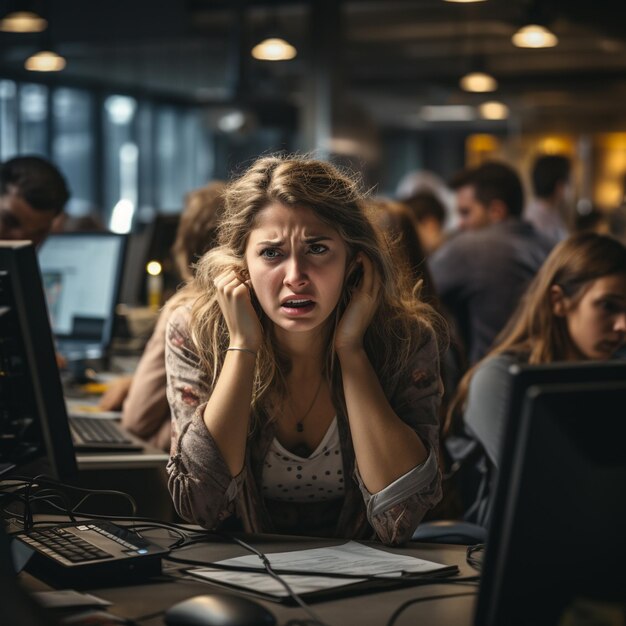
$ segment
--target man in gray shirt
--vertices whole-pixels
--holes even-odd
[[[555,243],[557,243],[568,236],[568,222],[571,221],[572,199],[571,162],[569,158],[563,155],[541,155],[535,159],[532,169],[532,184],[534,197],[527,207],[523,216],[541,233]]]
[[[522,184],[516,172],[506,164],[498,162],[487,162],[479,166],[462,171],[453,179],[451,186],[456,192],[460,232],[447,241],[428,261],[436,289],[442,302],[454,318],[472,364],[484,356],[516,307],[528,283],[538,270],[552,247],[552,243],[537,232],[532,225],[521,220],[524,198]]]

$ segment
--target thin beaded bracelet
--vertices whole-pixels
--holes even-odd
[[[237,351],[246,352],[251,354],[256,357],[257,356],[256,352],[250,349],[243,347],[229,347],[225,350],[228,351]]]

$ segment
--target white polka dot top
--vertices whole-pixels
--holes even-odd
[[[299,502],[309,502],[329,500],[344,496],[344,481],[342,457],[336,416],[322,441],[309,458],[303,458],[287,450],[274,438],[265,459],[262,480],[263,496],[275,500]]]

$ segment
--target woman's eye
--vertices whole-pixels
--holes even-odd
[[[268,259],[274,259],[279,257],[281,252],[277,249],[273,248],[267,248],[261,251],[261,256],[262,256]]]
[[[309,250],[312,254],[316,255],[321,254],[327,251],[328,250],[327,246],[326,246],[322,244],[312,244],[309,248]]]
[[[620,312],[621,307],[616,303],[611,301],[604,301],[602,302],[601,303],[601,308],[608,313],[612,314]]]

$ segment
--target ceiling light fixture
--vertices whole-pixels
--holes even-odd
[[[465,75],[460,80],[460,87],[464,90],[470,92],[482,93],[495,91],[498,86],[497,80],[493,76],[482,71],[472,71]]]
[[[494,101],[488,101],[480,104],[479,109],[480,116],[484,119],[489,120],[503,120],[508,118],[509,114],[509,110],[508,106],[500,102]]]
[[[16,33],[32,33],[41,32],[46,29],[48,24],[46,20],[33,12],[27,11],[21,12],[12,12],[7,14],[4,18],[0,20],[0,31]]]
[[[484,0],[444,0],[445,2],[456,3],[474,3],[486,1]]]
[[[544,26],[537,24],[529,24],[520,28],[512,37],[512,41],[515,46],[523,48],[544,48],[553,47],[558,44],[558,40],[557,36]]]
[[[271,61],[280,61],[293,59],[297,54],[296,48],[285,40],[277,37],[271,37],[263,40],[253,48],[251,53],[254,58],[258,60]]]
[[[66,59],[51,50],[44,50],[31,55],[25,62],[24,66],[28,71],[51,72],[60,71],[64,69],[66,65]]]
[[[475,113],[474,108],[468,105],[426,105],[421,107],[419,116],[423,121],[432,122],[452,122],[471,121],[475,119]]]

